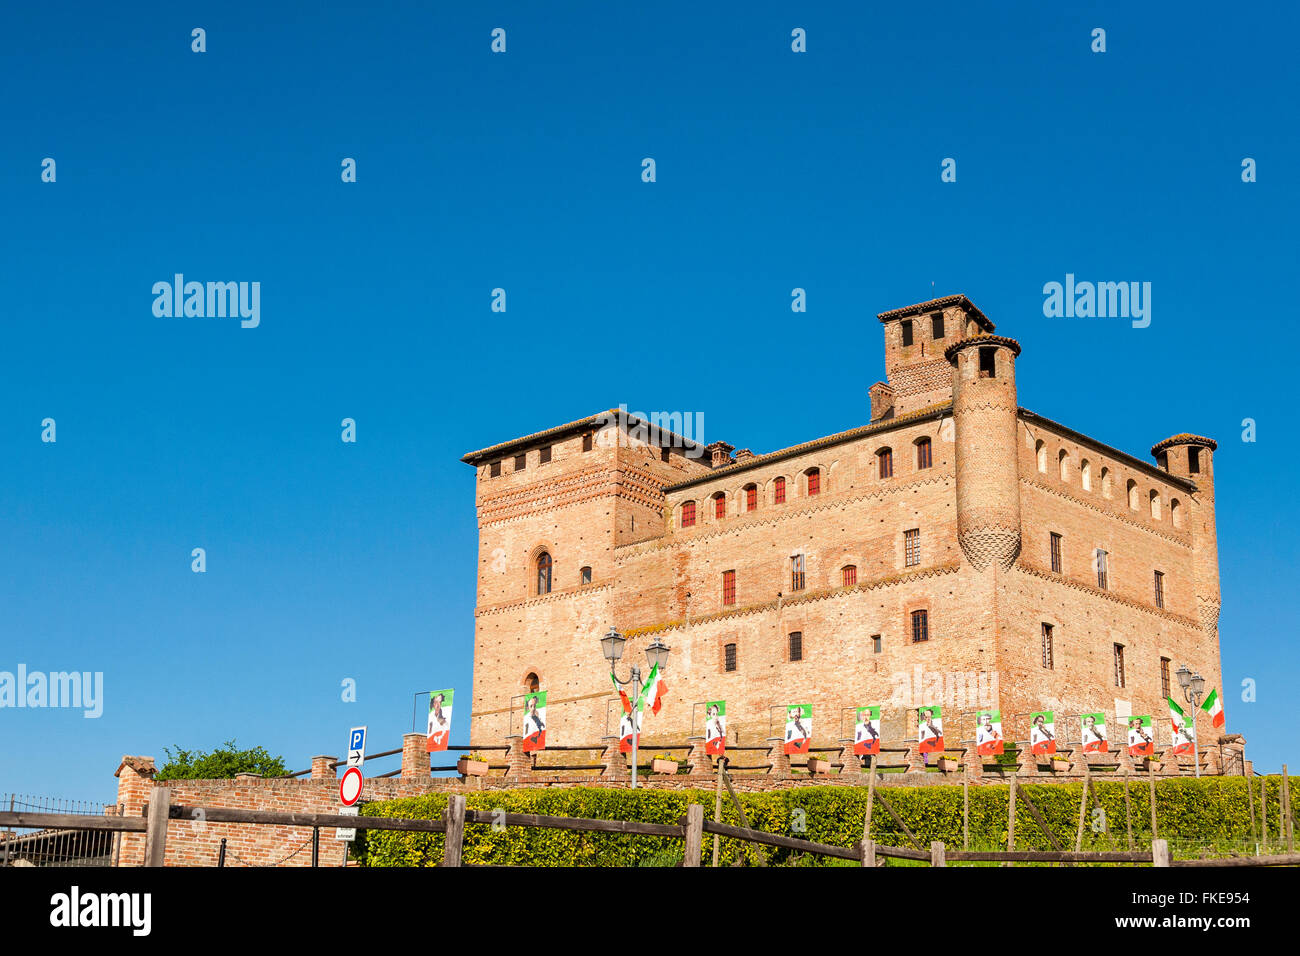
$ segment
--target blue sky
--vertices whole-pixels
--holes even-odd
[[[410,727],[412,694],[435,686],[470,687],[476,542],[472,470],[457,460],[466,451],[615,406],[703,412],[706,437],[764,452],[865,422],[868,385],[884,376],[878,311],[963,291],[1025,349],[1018,371],[1021,404],[1134,454],[1180,430],[1215,436],[1227,718],[1261,766],[1278,769],[1292,730],[1287,701],[1300,670],[1295,608],[1297,455],[1290,414],[1297,193],[1295,9],[1033,4],[818,5],[579,4],[318,4],[291,12],[248,3],[161,5],[6,6],[0,20],[5,145],[0,150],[4,313],[0,376],[0,669],[104,671],[105,712],[1,710],[0,790],[111,801],[118,756],[220,744],[264,745],[301,770],[317,752],[342,753],[350,724],[369,724],[372,751],[392,748]],[[1081,279],[1152,282],[1152,323],[1043,317],[1043,285],[1069,273]],[[151,286],[179,272],[194,280],[261,282],[261,323],[153,316]],[[792,288],[807,289],[808,314],[790,313]],[[191,548],[207,549],[207,574],[190,572]],[[191,53],[191,28],[207,29],[207,53]],[[488,311],[494,287],[507,289],[508,312]],[[507,53],[489,52],[492,28],[507,30]],[[357,159],[358,182],[340,182],[342,158]],[[357,444],[340,442],[342,418],[357,420]],[[39,441],[43,418],[57,420],[57,444]],[[1258,183],[1241,182],[1242,158],[1258,161]],[[358,703],[341,702],[343,678],[357,679]],[[944,157],[957,160],[957,183],[939,181]],[[1090,52],[1092,28],[1107,30],[1107,52]],[[807,30],[807,54],[790,51],[793,28]],[[642,158],[657,160],[657,183],[641,182]],[[57,182],[41,183],[42,158],[57,160]],[[1257,702],[1239,701],[1245,678],[1257,680]],[[1257,421],[1258,441],[1242,442],[1242,419]]]

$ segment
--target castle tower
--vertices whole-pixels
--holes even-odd
[[[993,565],[1009,570],[1021,550],[1021,526],[1017,445],[1017,398],[1014,360],[1021,350],[1018,343],[1007,337],[977,333],[948,346],[944,355],[955,368],[952,387],[956,472],[957,522],[959,542],[966,557],[979,572]]]
[[[875,422],[946,403],[951,399],[952,372],[945,355],[945,348],[967,336],[994,332],[995,326],[965,295],[953,295],[878,314],[884,331],[887,383],[878,383],[871,388],[871,420]]]
[[[1219,613],[1221,604],[1217,552],[1213,456],[1218,444],[1210,438],[1188,434],[1178,434],[1154,445],[1151,450],[1159,467],[1170,474],[1193,482],[1197,489],[1189,503],[1170,504],[1175,527],[1185,521],[1191,532],[1193,544],[1193,575],[1199,616],[1202,630],[1217,643]],[[1189,512],[1180,517],[1179,510],[1186,507]]]

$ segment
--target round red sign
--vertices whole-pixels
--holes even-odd
[[[357,767],[348,767],[341,779],[339,789],[341,802],[346,806],[353,806],[358,800],[362,792],[363,780],[361,769]]]

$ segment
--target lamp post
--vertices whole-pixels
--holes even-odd
[[[618,679],[616,671],[617,662],[621,659],[627,639],[611,625],[607,634],[600,639],[603,657],[610,662],[611,673],[616,683],[621,685],[630,684],[632,688],[632,763],[631,788],[635,789],[637,785],[640,712],[637,707],[642,690],[640,669],[638,664],[631,664],[630,677],[626,680]],[[646,650],[646,657],[652,669],[657,665],[662,672],[665,666],[671,649],[656,637],[653,642]]]
[[[1196,777],[1200,777],[1199,758],[1199,747],[1195,721],[1197,713],[1204,691],[1205,680],[1200,674],[1191,672],[1185,664],[1180,666],[1176,673],[1177,680],[1184,693],[1185,700],[1190,704],[1192,709],[1190,721],[1194,751],[1195,773]]]

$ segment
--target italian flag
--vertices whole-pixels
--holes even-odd
[[[648,706],[651,713],[657,715],[662,707],[662,695],[668,690],[656,663],[652,669],[643,689],[640,701],[640,706],[643,711]]]
[[[1211,689],[1210,693],[1202,704],[1200,709],[1209,714],[1214,728],[1219,729],[1223,728],[1225,722],[1221,700],[1216,690]]]

